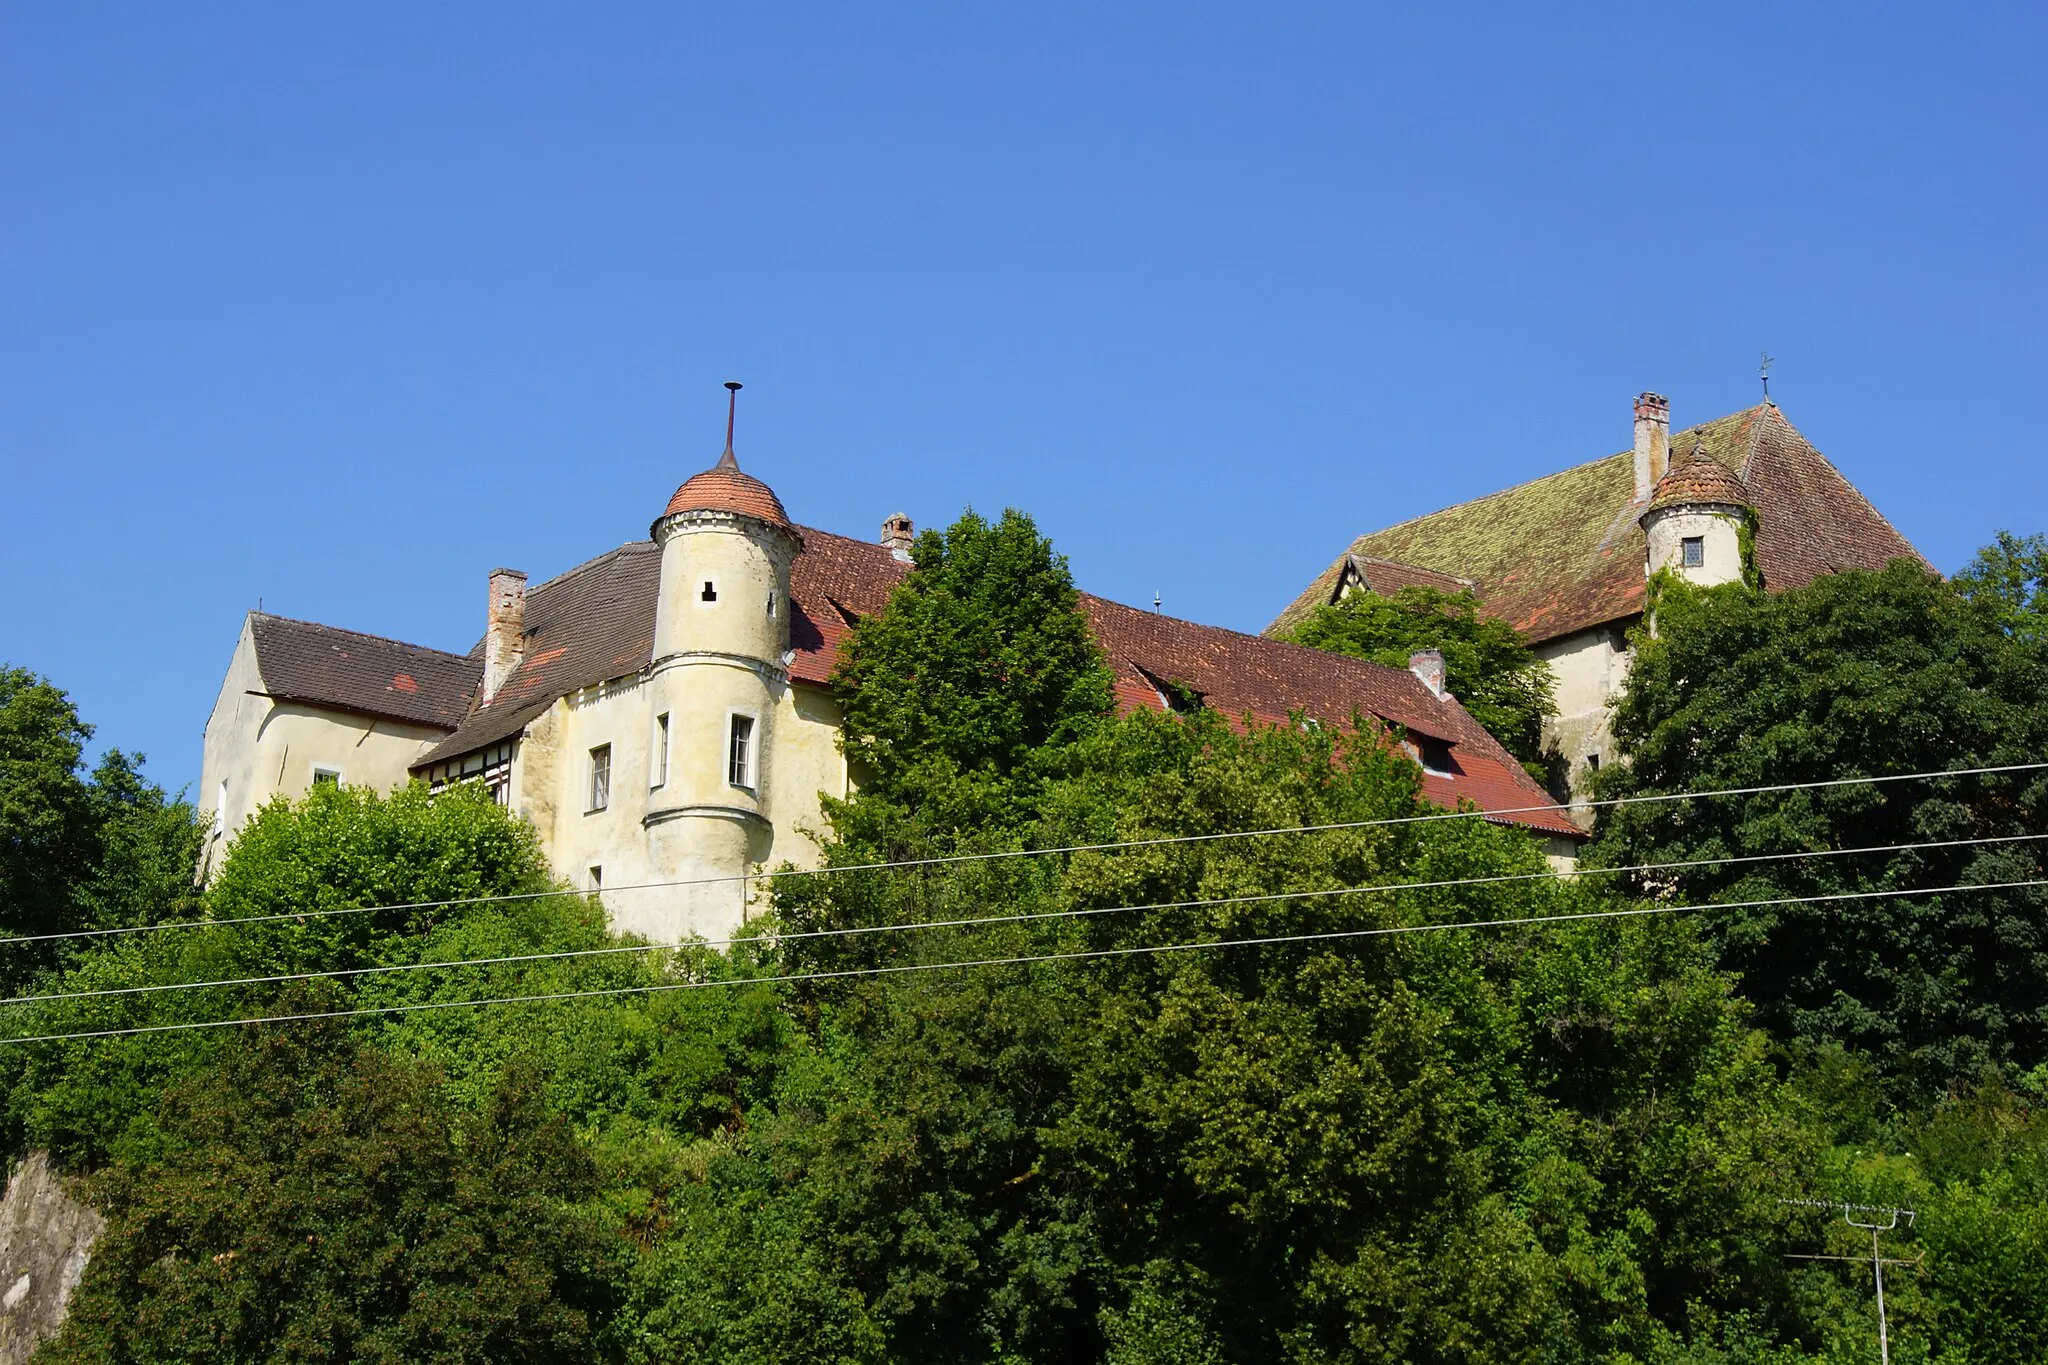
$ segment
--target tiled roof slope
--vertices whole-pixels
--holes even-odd
[[[1416,565],[1474,579],[1483,608],[1538,642],[1637,614],[1643,609],[1645,540],[1637,519],[1644,507],[1635,499],[1632,452],[1623,452],[1358,538],[1346,553]],[[1697,449],[1739,479],[1759,517],[1755,556],[1768,588],[1800,587],[1827,572],[1849,568],[1880,568],[1895,558],[1924,559],[1772,404],[1763,404],[1672,435],[1668,446],[1681,460]],[[1267,634],[1286,633],[1335,595],[1344,562],[1341,558],[1269,625]]]
[[[385,638],[262,613],[251,613],[250,622],[258,672],[266,692],[274,698],[452,730],[460,725],[481,670],[475,661],[453,654]]]
[[[526,605],[526,644],[519,667],[505,680],[488,706],[480,707],[455,732],[416,763],[416,767],[464,753],[515,734],[559,698],[577,689],[634,673],[651,659],[655,603],[658,591],[660,550],[652,541],[636,541],[584,563],[528,591]],[[469,657],[481,660],[481,640]]]
[[[1141,611],[1084,594],[1081,603],[1116,674],[1120,707],[1166,709],[1152,678],[1189,687],[1224,714],[1282,723],[1295,710],[1328,724],[1347,725],[1355,713],[1373,716],[1452,742],[1459,775],[1425,777],[1425,793],[1444,806],[1466,797],[1488,811],[1547,805],[1549,798],[1459,705],[1437,700],[1410,672]],[[660,551],[651,541],[629,544],[529,591],[527,608],[528,638],[524,660],[493,701],[414,766],[425,766],[513,735],[557,698],[577,688],[635,672],[650,662]],[[882,609],[908,567],[885,547],[799,526],[805,547],[792,566],[792,678],[816,685],[827,684],[853,621]],[[1574,838],[1581,832],[1553,810],[1514,816],[1513,822]]]

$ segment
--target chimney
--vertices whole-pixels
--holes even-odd
[[[1409,662],[1410,671],[1440,700],[1445,696],[1446,671],[1444,657],[1440,650],[1433,648],[1412,653]]]
[[[1649,391],[1638,395],[1634,404],[1634,461],[1635,495],[1638,501],[1647,500],[1655,486],[1669,468],[1669,400],[1663,396]]]
[[[505,682],[518,668],[525,646],[526,573],[517,569],[497,568],[490,573],[487,629],[484,644],[484,667],[481,704],[488,705]]]
[[[899,512],[888,516],[882,524],[880,543],[889,549],[896,560],[907,563],[912,562],[911,549],[914,538],[913,522],[906,514]]]

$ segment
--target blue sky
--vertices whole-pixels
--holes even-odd
[[[491,566],[547,576],[641,534],[675,485],[718,454],[726,378],[744,380],[739,453],[805,523],[867,537],[899,507],[924,524],[1013,504],[1034,513],[1091,591],[1256,631],[1357,533],[1626,447],[1632,394],[1665,391],[1681,426],[1755,402],[1758,352],[1777,356],[1772,389],[1788,414],[1940,568],[1954,570],[1997,529],[2048,530],[2048,458],[2022,445],[2044,395],[2042,6],[1018,6],[12,5],[0,11],[0,573],[0,656],[58,680],[112,744],[144,751],[171,788],[196,780],[203,724],[248,607],[464,650],[480,632]]]

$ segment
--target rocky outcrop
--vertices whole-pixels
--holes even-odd
[[[100,1214],[71,1198],[46,1152],[33,1152],[15,1170],[0,1201],[0,1365],[20,1365],[62,1324],[70,1297],[84,1271],[91,1247],[105,1225]]]

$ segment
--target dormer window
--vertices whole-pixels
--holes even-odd
[[[1450,742],[1433,736],[1415,734],[1413,740],[1418,761],[1426,773],[1439,776],[1455,776],[1458,772]]]
[[[1684,568],[1696,568],[1704,566],[1704,538],[1698,536],[1681,538],[1681,563]]]

